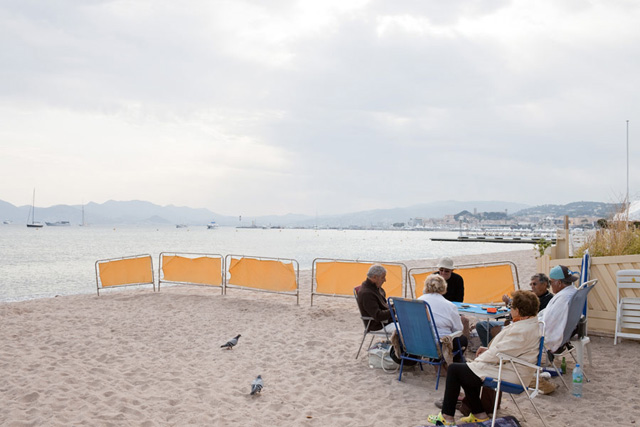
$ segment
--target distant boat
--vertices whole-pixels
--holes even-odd
[[[13,222],[10,220],[5,220],[4,219],[3,224],[10,224]]]
[[[178,224],[177,223],[176,228],[186,228],[189,227],[185,224]]]
[[[70,226],[70,222],[68,221],[57,221],[55,222],[46,222],[44,223],[48,226]]]
[[[33,194],[32,207],[31,207],[27,221],[27,227],[34,228],[39,228],[43,227],[43,223],[35,222],[35,189],[34,187]]]
[[[215,221],[211,221],[208,225],[207,223],[207,229],[217,229],[219,227],[217,223]]]

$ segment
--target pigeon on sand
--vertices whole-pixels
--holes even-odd
[[[251,385],[251,390],[250,394],[253,395],[260,393],[263,387],[263,381],[261,375],[258,375]]]
[[[221,348],[232,349],[236,344],[237,346],[238,341],[241,336],[239,333],[238,335],[226,342],[225,344],[221,345]]]

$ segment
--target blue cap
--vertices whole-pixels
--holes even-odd
[[[550,270],[549,277],[550,279],[559,280],[570,283],[575,281],[579,278],[572,275],[572,272],[565,266],[559,265],[554,267]]]

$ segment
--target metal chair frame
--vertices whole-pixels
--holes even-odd
[[[538,321],[541,326],[541,336],[539,346],[539,354],[535,365],[518,358],[504,353],[497,353],[500,360],[498,375],[497,379],[486,377],[483,382],[483,386],[496,390],[491,426],[494,427],[497,414],[500,392],[508,393],[521,415],[524,422],[526,419],[513,394],[520,394],[525,393],[532,406],[544,425],[549,427],[533,400],[539,393],[540,374],[545,370],[542,366],[542,356],[544,352],[544,322]],[[516,367],[516,364],[535,369],[536,386],[532,391],[529,386],[525,384],[519,372]],[[521,384],[516,384],[501,380],[503,367],[506,362],[510,362]]]
[[[360,346],[356,355],[356,359],[358,359],[360,353],[364,343],[367,335],[371,335],[371,340],[369,345],[369,349],[373,342],[374,338],[378,337],[380,338],[384,337],[386,341],[391,341],[388,334],[384,327],[389,323],[387,322],[382,322],[383,326],[383,329],[376,331],[369,331],[369,327],[371,322],[375,320],[373,317],[365,316],[360,315],[361,319],[364,325],[364,331]],[[353,291],[353,294],[357,301],[357,293],[360,286],[356,286]]]

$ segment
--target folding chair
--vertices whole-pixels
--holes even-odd
[[[620,338],[636,339],[640,339],[640,298],[631,295],[637,295],[636,290],[640,289],[640,270],[631,270],[627,269],[617,271],[616,275],[617,279],[617,302],[616,325],[614,341],[615,346]]]
[[[585,348],[587,349],[589,364],[592,365],[591,350],[587,345],[590,343],[590,338],[586,335],[587,327],[586,307],[588,294],[599,280],[595,279],[582,284],[573,297],[569,305],[569,310],[566,324],[563,336],[564,345],[559,348],[563,350],[552,354],[554,356],[549,358],[565,387],[569,388],[564,378],[560,375],[560,371],[555,363],[555,359],[561,357],[569,355],[573,358],[575,363],[579,363],[583,370],[584,379],[588,382],[589,380],[584,372],[583,356]],[[577,339],[571,339],[576,335]],[[577,357],[573,354],[577,351]]]
[[[370,348],[374,338],[382,338],[384,337],[386,341],[390,341],[390,337],[384,328],[388,322],[384,321],[382,322],[383,326],[382,330],[373,331],[369,331],[369,327],[371,323],[375,320],[373,317],[365,316],[364,317],[361,312],[361,319],[364,325],[364,331],[362,340],[358,351],[356,357],[357,360],[360,353],[364,342],[367,336],[367,335],[371,335],[371,340],[369,346]],[[357,303],[357,295],[360,289],[360,285],[354,288],[353,292]]]
[[[527,421],[514,396],[516,394],[521,394],[524,392],[532,405],[535,411],[545,426],[548,426],[533,400],[539,393],[540,376],[543,371],[542,362],[542,356],[544,352],[544,322],[538,321],[541,328],[541,335],[537,360],[535,365],[523,360],[504,353],[497,353],[500,360],[497,380],[487,376],[483,382],[483,386],[494,389],[496,393],[491,427],[495,425],[497,414],[498,404],[500,396],[500,392],[505,392],[509,395],[520,413],[524,421]],[[517,368],[516,364],[526,367],[535,369],[535,388],[531,389],[528,384],[525,384]],[[513,383],[502,380],[503,365],[507,362],[510,363],[519,380],[520,384]]]
[[[437,330],[431,308],[426,301],[389,297],[388,301],[392,316],[402,347],[402,353],[398,356],[401,360],[398,380],[401,381],[402,374],[405,360],[417,361],[421,368],[424,363],[438,367],[436,385],[437,391],[442,366],[445,362],[443,357],[441,340]],[[460,336],[462,332],[460,331],[450,335],[452,338]],[[453,352],[462,356],[463,350],[459,349]]]

